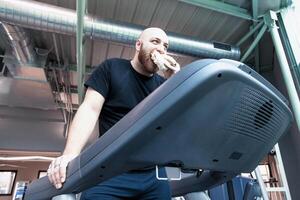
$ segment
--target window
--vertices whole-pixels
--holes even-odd
[[[12,193],[13,188],[16,177],[17,171],[7,170],[5,171],[0,171],[0,195],[11,195]]]
[[[47,176],[47,171],[39,171],[38,174],[38,179],[43,178],[41,177]]]

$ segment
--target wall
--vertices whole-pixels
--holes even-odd
[[[4,166],[0,167],[0,170],[17,170],[17,175],[15,183],[15,185],[17,181],[32,181],[38,178],[38,172],[41,170],[46,171],[50,163],[51,162],[38,162],[34,161],[18,162],[12,162],[0,161],[0,164],[4,164],[15,165],[20,166],[18,167]],[[12,200],[12,196],[0,196],[0,200]],[[14,186],[14,188],[13,191],[15,188]]]

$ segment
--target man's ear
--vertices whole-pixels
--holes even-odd
[[[142,44],[141,40],[138,39],[135,44],[136,51],[140,51]]]

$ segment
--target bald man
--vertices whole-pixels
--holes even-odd
[[[165,81],[164,80],[180,70],[179,64],[170,56],[166,54],[169,45],[168,38],[165,32],[158,28],[148,28],[141,33],[135,45],[135,54],[132,60],[128,60],[116,58],[106,60],[96,68],[84,85],[87,89],[84,101],[80,106],[73,120],[69,133],[65,149],[62,155],[54,160],[50,165],[48,169],[48,177],[50,181],[57,189],[61,188],[66,176],[66,168],[69,162],[79,154],[90,136],[98,119],[99,119],[99,135],[100,137],[123,117],[140,102]],[[155,173],[155,169],[145,169],[143,170],[134,170],[108,180],[98,185],[83,192],[81,196],[82,200],[144,199],[163,200],[171,199],[168,181],[160,181],[156,179]],[[157,74],[159,70],[163,71],[165,78]],[[164,169],[160,169],[161,174],[165,174]]]

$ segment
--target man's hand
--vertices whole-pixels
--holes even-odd
[[[66,177],[66,172],[67,166],[70,161],[78,155],[63,155],[59,157],[52,161],[47,171],[48,178],[51,183],[57,188],[55,189],[60,189],[65,181]]]
[[[176,73],[180,71],[180,67],[179,63],[177,63],[175,59],[172,57],[166,54],[163,54],[163,56],[167,62],[165,64],[167,67],[167,69],[163,71],[165,78],[169,78]]]
[[[159,70],[163,71],[163,72],[167,79],[168,78],[179,71],[180,71],[180,66],[176,61],[175,59],[170,56],[166,54],[161,54],[157,51],[153,51],[151,55],[151,58],[156,65],[158,66]]]

